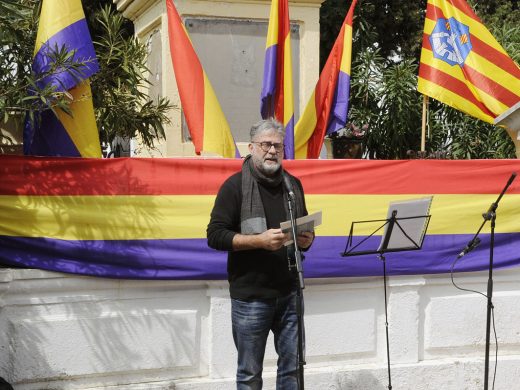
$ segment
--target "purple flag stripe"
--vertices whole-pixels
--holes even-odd
[[[201,279],[205,280],[226,279],[226,253],[212,250],[207,247],[206,239],[128,240],[84,241],[0,236],[0,263],[9,266],[24,267],[103,277],[139,279]],[[305,253],[304,270],[305,277],[312,278],[362,276],[382,276],[382,263],[375,254],[346,257],[340,255],[345,249],[346,237],[326,237],[318,236],[309,252]],[[426,236],[422,249],[386,254],[387,271],[389,275],[404,275],[448,273],[457,255],[466,245],[473,235],[434,235]],[[518,266],[517,244],[520,239],[520,233],[501,233],[495,235],[494,267],[499,268]],[[482,234],[480,246],[457,262],[455,270],[461,272],[487,270],[489,265],[489,234]],[[380,238],[372,237],[361,250],[374,249],[379,245]],[[354,243],[358,242],[364,237],[354,237]]]
[[[339,71],[338,78],[334,95],[334,101],[331,107],[331,112],[327,128],[326,135],[330,134],[339,130],[345,126],[347,119],[349,101],[350,81],[350,76],[342,71]]]
[[[449,273],[456,257],[474,235],[460,234],[462,235],[434,235],[426,236],[421,250],[413,250],[397,252],[390,252],[386,254],[387,271],[388,275],[411,275]],[[305,263],[305,276],[311,278],[318,277],[381,276],[383,272],[381,260],[374,254],[344,257],[339,255],[345,250],[346,237],[318,237],[306,257]],[[494,267],[499,268],[518,266],[517,242],[520,237],[520,233],[502,233],[495,236]],[[489,266],[489,234],[484,234],[480,236],[482,242],[478,247],[457,262],[454,271],[461,272],[487,270]],[[377,249],[381,238],[373,237],[366,242],[363,249],[357,248],[357,250]],[[355,237],[354,243],[358,242],[364,237]]]
[[[274,117],[275,113],[274,114],[275,107],[274,94],[276,90],[276,75],[277,53],[277,49],[278,45],[273,45],[266,49],[264,67],[263,84],[261,94],[261,115],[264,120],[270,117]]]
[[[285,127],[284,150],[284,157],[287,159],[294,159],[294,153],[295,155],[294,146],[294,115],[292,115],[291,118]]]
[[[65,28],[54,35],[40,47],[33,60],[33,71],[38,74],[47,71],[51,66],[52,59],[49,56],[49,52],[53,52],[56,48],[60,50],[64,44],[68,50],[76,50],[74,60],[79,62],[83,61],[88,62],[81,69],[81,74],[76,75],[82,80],[88,78],[98,71],[99,67],[87,24],[85,19],[81,19]],[[37,84],[41,87],[51,84],[61,91],[69,90],[77,84],[77,80],[66,71],[62,71],[43,79]]]
[[[3,250],[0,256],[0,263],[12,266],[34,268],[78,274],[104,277],[138,279],[226,279],[226,253],[213,251],[207,247],[205,239],[157,240],[64,240],[44,238],[33,238],[0,236],[0,246]]]
[[[25,134],[24,139],[24,154],[28,155],[45,156],[54,156],[81,157],[80,153],[64,127],[53,112],[49,109],[42,112],[41,118],[34,118],[40,123],[36,123],[35,126],[31,126],[29,121],[26,121],[24,130]],[[44,128],[39,124],[44,123]]]

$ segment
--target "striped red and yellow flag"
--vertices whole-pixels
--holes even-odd
[[[295,157],[299,159],[310,158],[314,159],[319,157],[325,135],[338,131],[346,125],[349,102],[352,47],[352,27],[354,10],[357,0],[353,0],[338,36],[321,73],[314,91],[302,115],[295,126]]]
[[[284,125],[286,132],[284,143],[285,158],[290,159],[294,159],[294,104],[292,70],[291,40],[289,14],[288,0],[272,0],[268,29],[264,67],[263,84],[261,95],[261,112],[262,118],[274,117]]]
[[[193,143],[197,154],[203,152],[212,152],[222,156],[231,158],[239,156],[230,128],[211,84],[192,45],[191,41],[172,0],[166,0],[170,51],[182,107]]]
[[[494,119],[520,100],[520,69],[508,55],[464,0],[428,0],[426,13],[418,83],[418,91],[450,106],[489,123],[493,123]]]

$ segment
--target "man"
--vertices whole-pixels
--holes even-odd
[[[287,189],[284,183],[284,174],[288,178],[295,196],[295,218],[307,214],[301,182],[282,169],[285,131],[282,124],[271,118],[257,123],[251,128],[249,149],[250,155],[245,158],[241,171],[233,175],[224,182],[218,193],[207,230],[208,245],[214,249],[228,251],[228,262],[227,266],[232,308],[232,332],[238,355],[237,390],[262,389],[262,371],[266,343],[269,331],[273,331],[275,346],[278,356],[277,389],[289,390],[298,388],[297,377],[298,359],[297,355],[298,325],[296,310],[296,289],[298,280],[294,270],[289,268],[289,256],[294,258],[294,247],[283,246],[289,237],[280,230],[280,223],[289,219],[287,199]],[[309,248],[314,238],[313,232],[304,232],[296,238],[300,249],[305,250]]]

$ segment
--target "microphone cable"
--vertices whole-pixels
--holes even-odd
[[[494,306],[491,301],[491,314],[493,330],[493,333],[495,341],[495,360],[493,378],[492,385],[491,389],[494,389],[496,377],[498,360],[498,341],[495,323]],[[481,292],[476,290],[468,289],[461,287],[455,283],[454,276],[454,268],[457,263],[462,257],[456,258],[453,262],[451,266],[450,273],[451,280],[454,287],[462,291],[464,291],[478,294],[483,296],[487,302],[488,296]]]

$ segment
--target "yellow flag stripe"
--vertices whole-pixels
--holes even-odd
[[[173,239],[204,238],[215,196],[203,195],[170,196],[0,196],[0,235],[30,237],[44,237],[73,240]],[[323,210],[323,223],[315,232],[321,236],[345,236],[353,221],[384,219],[390,202],[428,196],[423,194],[405,195],[307,195],[306,199],[309,212]],[[472,234],[483,220],[478,210],[485,210],[494,199],[495,195],[434,195],[431,211],[432,217],[428,234]],[[520,195],[510,195],[502,199],[500,207],[501,222],[497,227],[498,233],[520,232],[520,226],[516,218]],[[360,228],[358,235],[369,234],[372,227]]]
[[[294,107],[293,86],[292,69],[292,65],[291,38],[289,33],[285,40],[284,45],[284,67],[283,65],[284,79],[283,85],[284,91],[284,125],[286,126],[294,114]]]
[[[278,44],[282,44],[278,42],[278,29],[279,21],[278,23],[279,15],[279,7],[278,0],[272,0],[270,10],[270,14],[268,28],[266,43],[266,48]]]
[[[83,158],[89,158],[87,157],[98,158],[102,157],[98,130],[96,122],[89,79],[80,83],[77,87],[73,88],[69,91],[73,98],[70,108],[72,112],[72,116],[61,110],[56,110],[57,116]]]
[[[482,111],[473,103],[450,90],[446,89],[439,85],[423,78],[419,77],[418,80],[418,91],[423,94],[434,98],[457,109],[477,118],[489,123],[494,123],[494,118],[486,114]]]
[[[307,159],[307,150],[308,142],[307,142],[313,133],[317,122],[317,117],[315,101],[315,88],[308,102],[303,113],[298,121],[295,126],[295,158],[300,159]]]
[[[219,155],[227,158],[231,158],[235,157],[235,146],[230,127],[219,103],[213,88],[204,70],[203,72],[204,84],[204,127],[203,150],[209,152],[213,152]]]
[[[352,52],[351,48],[352,44],[352,28],[349,24],[345,24],[342,57],[340,67],[340,71],[341,71],[349,75],[351,74],[351,56]]]
[[[80,20],[85,18],[85,17],[82,7],[81,0],[43,0],[39,23],[34,54],[38,52],[43,44],[49,40],[54,35],[70,25]]]

